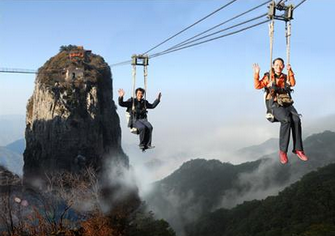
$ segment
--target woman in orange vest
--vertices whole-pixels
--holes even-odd
[[[290,130],[292,130],[293,142],[293,151],[302,161],[307,161],[308,159],[303,150],[301,121],[299,115],[293,105],[293,102],[290,96],[290,91],[289,86],[294,86],[296,83],[293,71],[289,63],[287,66],[288,75],[282,73],[285,66],[283,58],[278,58],[273,61],[271,80],[269,80],[269,73],[264,74],[263,78],[259,81],[260,75],[260,68],[258,64],[253,64],[254,76],[254,81],[255,89],[259,89],[266,88],[268,92],[266,98],[266,102],[270,104],[270,108],[275,119],[281,123],[280,130],[279,146],[280,148],[279,154],[280,162],[285,165],[288,161],[287,154],[290,136]]]

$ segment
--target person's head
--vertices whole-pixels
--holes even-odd
[[[143,97],[145,93],[145,90],[142,88],[138,88],[135,90],[136,96],[136,98],[139,100],[141,100]]]
[[[285,66],[284,64],[284,60],[281,58],[277,58],[273,60],[273,66],[272,66],[274,71],[276,74],[280,74],[283,70]]]

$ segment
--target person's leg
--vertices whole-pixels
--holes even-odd
[[[144,119],[143,123],[146,127],[146,146],[150,147],[151,145],[152,139],[152,135],[153,127],[149,121],[145,120]]]
[[[140,121],[142,120],[136,120],[134,123],[134,127],[138,129],[139,134],[139,138],[140,142],[139,146],[143,146],[144,147],[146,145],[145,140],[146,126]]]
[[[296,110],[292,105],[290,108],[290,110],[292,118],[291,126],[292,130],[293,142],[293,153],[295,153],[301,160],[306,161],[308,160],[308,158],[305,154],[303,149],[302,134],[301,121],[299,115]]]
[[[287,153],[289,143],[290,135],[291,120],[290,113],[285,107],[277,106],[279,107],[274,107],[273,110],[274,117],[281,123],[280,129],[279,146],[281,151]]]
[[[304,151],[303,150],[302,134],[301,121],[299,115],[296,110],[292,105],[290,108],[292,119],[291,125],[293,141],[293,152],[295,153],[296,150]]]

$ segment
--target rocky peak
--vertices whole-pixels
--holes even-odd
[[[128,160],[121,148],[121,132],[115,104],[113,100],[111,69],[102,57],[80,47],[70,45],[62,47],[58,54],[51,58],[39,69],[35,82],[35,87],[32,97],[28,100],[26,119],[26,149],[24,153],[24,180],[42,176],[47,172],[64,170],[69,171],[77,171],[86,166],[93,166],[96,170],[100,170],[105,160],[111,158],[117,159],[128,166]]]

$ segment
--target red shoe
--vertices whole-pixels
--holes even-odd
[[[299,158],[299,159],[303,161],[307,161],[308,159],[309,158],[305,155],[304,151],[302,151],[296,150],[295,153]]]
[[[282,151],[279,152],[280,161],[282,164],[286,164],[288,161],[287,153]]]

